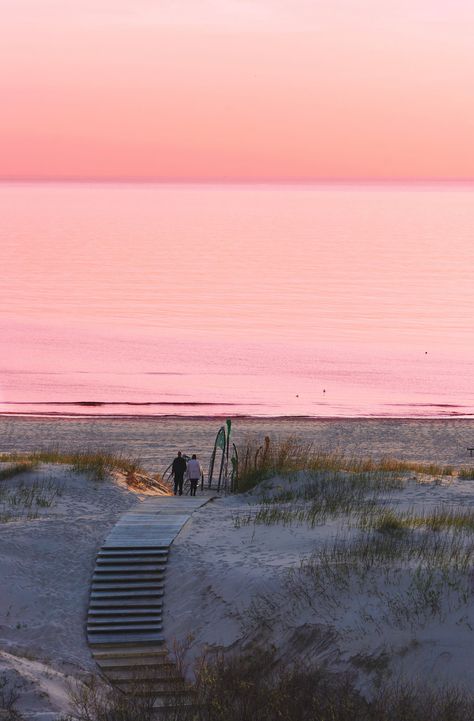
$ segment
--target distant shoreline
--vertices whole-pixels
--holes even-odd
[[[286,422],[299,421],[329,422],[333,421],[342,422],[375,421],[379,422],[422,421],[445,421],[449,420],[474,421],[474,414],[451,413],[443,415],[423,416],[410,415],[400,416],[389,416],[371,415],[349,416],[271,415],[258,415],[226,413],[199,415],[167,414],[108,414],[78,413],[44,412],[45,413],[27,412],[21,413],[13,412],[0,412],[0,418],[33,419],[65,420],[70,419],[76,420],[85,419],[102,420],[106,421],[113,420],[159,420],[208,421],[226,419],[252,421],[282,421]]]

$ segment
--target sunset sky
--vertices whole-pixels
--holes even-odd
[[[468,0],[142,0],[0,0],[1,17],[0,36],[0,178],[15,179],[305,180],[334,179],[474,179],[474,2]]]

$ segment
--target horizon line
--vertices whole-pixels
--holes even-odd
[[[151,177],[90,177],[60,176],[52,177],[30,176],[21,177],[9,176],[0,176],[0,184],[7,184],[125,184],[162,185],[300,185],[304,186],[313,185],[470,185],[474,184],[474,178],[422,178],[376,178],[315,178],[303,179],[281,178],[231,178],[219,177],[206,179],[200,178],[173,178]]]

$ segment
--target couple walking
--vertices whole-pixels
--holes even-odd
[[[177,456],[173,461],[171,473],[174,479],[174,495],[182,495],[184,478],[185,474],[190,481],[190,495],[195,496],[199,480],[203,477],[203,469],[195,454],[193,454],[191,459],[187,462],[182,456],[181,450],[179,451]]]

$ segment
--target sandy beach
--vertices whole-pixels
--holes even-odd
[[[186,648],[189,668],[204,649],[208,652],[244,648],[253,642],[274,646],[281,659],[296,657],[328,666],[335,671],[353,673],[358,687],[369,692],[380,681],[399,683],[431,683],[438,687],[449,684],[462,686],[474,691],[471,669],[474,662],[472,635],[474,624],[474,605],[472,595],[472,567],[459,575],[466,581],[462,592],[442,590],[433,583],[433,598],[439,592],[439,607],[429,608],[429,592],[414,601],[410,578],[418,566],[416,562],[399,563],[393,573],[382,563],[365,575],[351,577],[349,572],[340,587],[335,574],[324,579],[321,589],[302,573],[302,563],[319,558],[319,554],[338,544],[355,543],[362,535],[356,526],[355,514],[351,521],[343,512],[317,521],[314,526],[302,521],[259,522],[255,520],[263,499],[290,491],[296,493],[312,480],[301,473],[291,480],[276,477],[252,493],[215,501],[195,513],[174,544],[171,573],[168,579],[165,624],[168,633]],[[398,512],[430,513],[443,507],[474,515],[473,482],[406,474],[402,488],[382,494],[381,502]],[[433,574],[440,571],[434,560]],[[414,542],[421,543],[422,531]],[[464,541],[470,545],[469,531]]]
[[[68,710],[67,683],[94,669],[85,634],[85,617],[88,601],[90,580],[97,550],[104,536],[121,514],[137,501],[138,495],[116,480],[94,481],[61,465],[47,465],[0,482],[0,575],[1,579],[0,610],[0,673],[14,685],[19,696],[18,708],[25,717],[39,719],[55,718]]]
[[[442,509],[468,514],[458,532],[454,526],[431,531],[420,522],[407,532],[415,545],[438,537],[467,548],[467,567],[450,569],[453,575],[433,587],[437,601],[430,611],[427,595],[414,611],[412,576],[419,566],[402,555],[390,573],[375,566],[368,576],[349,576],[339,590],[336,581],[327,579],[317,588],[304,590],[303,566],[340,543],[352,545],[365,536],[377,539],[379,531],[361,526],[363,504],[313,517],[312,523],[303,518],[309,503],[303,497],[309,484],[320,483],[321,475],[303,472],[265,480],[251,492],[215,499],[193,515],[173,543],[167,575],[164,626],[167,643],[183,646],[190,678],[194,662],[205,651],[244,649],[254,643],[273,644],[281,656],[293,656],[323,664],[336,671],[352,671],[359,688],[368,694],[378,680],[432,680],[437,684],[458,683],[474,691],[470,669],[474,660],[471,638],[474,621],[471,562],[474,503],[471,480],[458,477],[459,468],[470,469],[474,464],[461,446],[467,442],[470,429],[464,425],[462,440],[456,449],[449,427],[437,452],[425,421],[395,427],[390,456],[414,457],[442,465],[456,457],[464,461],[448,475],[405,470],[381,487],[367,487],[367,497],[380,504],[372,520],[388,509],[411,518],[426,518]],[[0,672],[18,689],[18,708],[25,718],[49,721],[68,711],[68,686],[95,669],[84,633],[90,581],[97,549],[117,518],[141,497],[121,479],[92,480],[61,465],[41,465],[33,470],[1,481],[0,566],[2,589],[0,600]],[[368,428],[347,424],[334,424],[334,447],[338,449],[341,430],[349,427],[362,438],[382,427],[387,435],[382,440],[386,451],[389,424],[372,422]],[[269,522],[257,518],[267,508],[277,509],[276,518]],[[317,488],[317,498],[323,503],[329,487]],[[432,571],[436,574],[441,566],[436,557]],[[338,492],[345,494],[345,474]],[[431,456],[419,449],[431,447]]]
[[[173,459],[178,449],[189,454],[197,453],[206,471],[216,434],[225,419],[221,417],[199,418],[172,417],[126,418],[52,418],[0,417],[0,450],[7,452],[28,452],[40,449],[63,448],[79,451],[109,450],[139,460],[146,469],[153,473],[163,471]],[[379,457],[388,456],[409,460],[469,466],[471,462],[467,448],[474,445],[474,419],[331,419],[283,418],[266,419],[254,418],[233,418],[232,439],[239,445],[249,437],[262,439],[267,435],[276,440],[293,436],[304,442],[329,451],[339,451],[349,455]]]

